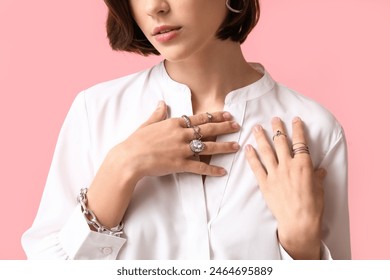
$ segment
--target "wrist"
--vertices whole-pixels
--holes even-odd
[[[79,194],[77,198],[77,200],[81,207],[82,212],[91,230],[110,235],[115,236],[120,238],[123,233],[123,231],[124,225],[122,221],[116,226],[111,228],[106,227],[100,223],[93,211],[87,207],[88,200],[87,197],[87,193],[88,189],[86,188],[82,188],[84,189],[81,189]]]
[[[302,230],[297,229],[296,227],[294,231],[283,231],[283,229],[278,229],[278,238],[281,245],[285,250],[293,259],[300,260],[319,260],[321,257],[321,235],[320,230],[313,226],[310,229]]]
[[[131,200],[132,195],[136,185],[140,177],[130,168],[126,164],[123,159],[120,148],[115,147],[109,151],[104,161],[100,167],[92,183],[89,188],[88,195],[88,208],[94,213],[101,224],[109,228],[117,226],[123,218],[126,211]]]
[[[116,185],[123,189],[127,191],[133,191],[138,181],[143,178],[141,167],[140,169],[140,164],[136,163],[141,161],[139,161],[134,154],[130,154],[119,144],[111,149],[107,155],[105,161],[108,167],[109,171],[109,176],[117,180]]]

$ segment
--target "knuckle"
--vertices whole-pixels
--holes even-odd
[[[180,130],[182,131],[177,131],[177,136],[180,141],[189,145],[189,141],[187,140],[191,138],[191,137],[187,131],[185,130]]]
[[[204,174],[207,170],[207,165],[201,162],[200,161],[197,165],[197,169],[200,174]]]
[[[212,131],[212,127],[211,129],[210,124],[205,124],[201,126],[200,133],[204,136],[203,139],[206,138],[207,138],[207,136],[211,135]]]
[[[217,124],[213,124],[209,123],[210,124],[203,124],[201,128],[201,133],[205,136],[211,136],[218,135],[218,126]]]
[[[180,118],[173,118],[175,119],[170,119],[172,120],[172,124],[176,127],[185,127],[185,123],[184,119]]]
[[[179,150],[182,155],[188,155],[190,153],[190,149],[189,145],[182,145],[180,149]]]
[[[253,164],[257,162],[255,161],[259,159],[258,158],[254,150],[250,151],[248,151],[246,155],[249,163],[252,165]]]
[[[224,112],[219,112],[211,114],[213,115],[213,117],[212,122],[215,123],[217,123],[225,120],[223,116]]]
[[[252,169],[255,174],[259,174],[262,170],[262,168],[260,164],[256,162],[253,162],[252,167]]]
[[[258,150],[259,154],[264,156],[271,155],[272,152],[271,151],[268,147],[260,147]]]
[[[199,116],[200,123],[204,124],[202,123],[207,123],[208,122],[208,118],[206,114],[205,113],[203,113],[200,115]]]
[[[229,132],[230,128],[228,127],[231,126],[227,123],[216,123],[218,124],[214,124],[212,129],[211,130],[214,136],[215,135],[220,135]]]

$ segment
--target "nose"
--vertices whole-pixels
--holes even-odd
[[[148,15],[154,17],[156,16],[165,14],[169,12],[170,8],[168,1],[164,0],[148,0],[150,1],[145,1],[145,5],[146,9]]]

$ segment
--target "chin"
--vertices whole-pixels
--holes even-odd
[[[190,59],[190,58],[195,56],[195,54],[199,51],[200,47],[191,46],[191,45],[187,43],[185,44],[173,44],[170,46],[159,46],[156,48],[160,53],[163,58],[170,62],[181,62]]]
[[[168,53],[166,52],[161,53],[160,51],[161,56],[166,60],[170,62],[181,62],[187,60],[191,55],[183,53],[175,52],[171,53],[173,52]]]

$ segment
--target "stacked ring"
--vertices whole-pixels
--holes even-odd
[[[305,143],[299,142],[294,144],[293,143],[293,147],[292,151],[294,157],[296,154],[307,153],[305,154],[310,154],[309,148]],[[302,145],[297,148],[294,148],[294,146],[296,146],[297,145]]]

